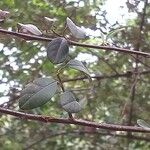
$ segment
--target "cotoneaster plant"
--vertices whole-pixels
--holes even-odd
[[[61,66],[58,70],[56,74],[57,74],[57,80],[50,76],[48,77],[40,78],[36,79],[31,83],[25,86],[25,87],[21,92],[21,94],[19,100],[19,107],[24,110],[28,110],[36,108],[41,106],[50,101],[52,97],[56,94],[56,93],[61,87],[60,99],[59,104],[63,109],[69,113],[69,117],[73,119],[72,114],[73,113],[78,113],[82,108],[82,104],[79,103],[81,102],[78,102],[76,97],[73,92],[72,92],[67,89],[66,91],[65,89],[62,82],[60,77],[60,73],[67,67],[68,67],[81,71],[90,78],[90,74],[88,70],[84,65],[83,63],[77,60],[73,59],[69,59],[69,43],[65,37],[59,37],[55,38],[48,44],[47,49],[47,57],[50,61],[52,63],[55,65],[61,64]],[[87,37],[85,32],[79,27],[74,24],[71,19],[67,18],[66,21],[68,27],[72,34],[75,38],[82,39]],[[19,23],[19,31],[27,34],[38,35],[42,35],[42,33],[38,28],[33,25],[29,24],[24,25],[24,24]]]

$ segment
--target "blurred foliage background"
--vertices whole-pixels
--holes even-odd
[[[146,4],[146,12],[144,15],[144,22],[142,19],[144,5],[146,1],[142,0],[130,0],[126,1],[125,5],[120,6],[120,10],[125,8],[127,16],[135,16],[126,18],[123,23],[118,20],[109,20],[112,15],[108,16],[112,6],[107,8],[107,4],[109,4],[110,0],[26,0],[22,1],[18,0],[0,0],[0,9],[5,10],[10,12],[9,18],[0,23],[1,28],[9,30],[17,31],[17,23],[30,23],[36,25],[47,37],[53,37],[57,36],[51,31],[52,27],[59,35],[64,30],[66,17],[70,17],[78,26],[83,26],[92,32],[91,38],[79,42],[96,45],[107,44],[111,46],[121,47],[131,49],[139,49],[144,52],[149,52],[150,42],[150,3]],[[72,46],[70,52],[71,57],[78,59],[84,62],[92,75],[99,75],[105,78],[93,80],[94,89],[91,91],[91,85],[87,80],[81,80],[63,83],[67,89],[71,89],[85,105],[84,109],[79,113],[75,117],[98,122],[131,125],[136,125],[136,120],[140,118],[146,121],[150,121],[150,59],[138,56],[138,71],[140,72],[148,70],[146,74],[139,74],[133,105],[131,105],[131,89],[133,84],[134,78],[133,72],[135,68],[135,56],[118,52],[84,48]],[[45,150],[49,149],[58,150],[79,150],[81,149],[88,150],[92,149],[97,150],[148,150],[150,146],[149,140],[139,140],[109,135],[112,133],[103,130],[84,127],[71,125],[55,124],[48,124],[32,121],[22,120],[9,116],[1,114],[0,121],[0,150]],[[25,40],[18,38],[13,38],[7,35],[0,34],[0,103],[1,107],[19,110],[17,100],[22,88],[28,83],[39,77],[50,76],[56,77],[56,71],[58,67],[49,62],[46,57],[46,50],[47,42],[30,41],[26,42]],[[60,109],[58,105],[59,96],[56,95],[50,102],[39,108],[29,111],[30,113],[46,115],[57,117],[67,117],[67,113]],[[81,72],[76,71],[67,67],[61,76],[62,80],[72,79],[73,78],[84,76]],[[47,26],[43,17],[56,18],[53,27]],[[108,77],[108,76],[121,74],[119,73],[129,73],[129,75],[122,77]],[[123,29],[113,34],[112,33],[106,41],[106,35],[119,28]],[[149,134],[134,133],[135,136],[149,137]],[[143,23],[142,32],[140,28],[141,20]],[[131,106],[133,110],[133,114],[129,114]],[[77,41],[71,35],[70,39]],[[85,132],[89,131],[90,134],[83,133]],[[128,120],[131,116],[131,122]],[[122,132],[123,136],[127,134]],[[121,18],[125,17],[120,15]]]

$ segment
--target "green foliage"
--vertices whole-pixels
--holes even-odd
[[[68,118],[67,112],[77,112],[74,117],[100,122],[128,125],[128,113],[130,105],[131,91],[134,76],[130,76],[111,77],[119,74],[130,73],[135,69],[135,56],[111,51],[98,50],[75,46],[72,46],[67,43],[65,38],[78,42],[96,45],[107,44],[107,46],[115,46],[130,49],[137,49],[140,23],[142,11],[140,8],[143,6],[144,1],[128,1],[129,10],[136,18],[128,19],[125,26],[117,22],[112,26],[107,18],[107,13],[103,7],[106,1],[96,0],[69,1],[67,0],[30,0],[26,1],[14,0],[0,0],[0,9],[8,11],[9,15],[0,23],[0,27],[7,30],[17,31],[17,24],[20,22],[25,25],[27,24],[34,25],[41,31],[44,37],[49,37],[55,40],[49,43],[46,42],[25,40],[7,35],[0,34],[0,62],[1,66],[0,71],[0,101],[2,104],[5,99],[9,101],[3,104],[3,107],[18,111],[18,105],[24,109],[28,109],[27,112],[35,114],[48,115],[52,117],[57,117]],[[150,143],[145,140],[136,140],[123,138],[116,135],[111,137],[109,135],[105,136],[101,130],[78,126],[58,124],[47,124],[39,122],[28,121],[23,119],[19,119],[1,114],[0,123],[0,149],[13,150],[19,150],[26,149],[37,150],[41,149],[68,150],[93,149],[97,150],[101,149],[122,150],[128,149],[133,150],[149,150]],[[139,72],[136,86],[135,97],[133,104],[132,125],[137,125],[138,117],[149,122],[149,105],[150,95],[149,97],[150,82],[149,73],[141,74]],[[150,43],[149,24],[150,9],[148,4],[147,6],[145,20],[140,42],[140,51],[149,52]],[[76,29],[80,29],[75,31],[81,33],[82,26],[92,29],[93,35],[99,34],[94,37],[91,36],[87,39],[76,39],[76,33],[69,28],[66,21],[67,16],[72,19]],[[138,64],[138,71],[141,72],[149,69],[149,58],[139,57]],[[66,80],[83,77],[83,73],[93,76],[103,76],[98,79],[93,78],[91,83],[87,82],[87,79],[68,82]],[[133,133],[134,136],[149,138],[149,135],[145,133]],[[55,20],[52,25],[46,24],[44,16]],[[57,90],[61,84],[69,91]],[[41,78],[43,86],[34,83]],[[82,130],[91,133],[89,134],[81,133]],[[61,107],[65,110],[61,110],[58,106],[59,101]],[[57,38],[58,35],[64,35],[66,38],[61,37]],[[58,81],[58,73],[62,81]],[[51,76],[50,81],[46,78]],[[99,134],[94,134],[96,130]],[[21,100],[18,101],[19,96]],[[69,67],[74,69],[68,69]]]

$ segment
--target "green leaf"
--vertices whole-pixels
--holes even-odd
[[[143,120],[142,119],[138,119],[137,122],[137,124],[141,127],[145,128],[149,128],[150,130],[150,124],[149,124]]]
[[[55,64],[57,64],[61,63],[65,61],[68,55],[69,51],[69,46],[67,40],[65,38],[61,38],[60,37],[56,38],[49,43],[47,49],[47,56],[50,61]]]
[[[88,70],[83,64],[83,63],[77,60],[70,60],[67,64],[68,66],[75,69],[83,72],[89,76],[90,76],[90,74]]]
[[[70,113],[76,113],[80,111],[81,111],[81,107],[79,103],[77,102],[75,97],[73,93],[69,91],[66,91],[61,95],[59,103],[62,108],[66,111]]]
[[[21,109],[25,109],[27,110],[42,106],[43,105],[50,100],[51,96],[52,98],[53,96],[56,92],[58,88],[57,81],[51,78],[40,78],[35,80],[34,79],[33,83],[28,84],[24,90],[22,90],[21,95],[21,97],[19,99],[19,106]]]

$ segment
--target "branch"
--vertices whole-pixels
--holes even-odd
[[[123,138],[127,138],[127,136],[122,134],[118,134],[106,132],[107,133],[103,132],[95,131],[94,132],[88,131],[75,130],[71,131],[61,131],[54,133],[53,133],[49,135],[46,131],[46,136],[42,137],[36,141],[24,148],[24,150],[32,149],[30,148],[34,146],[34,145],[41,144],[41,142],[45,141],[47,139],[53,138],[57,136],[63,135],[67,135],[74,134],[83,135],[85,136],[86,134],[90,135],[91,133],[91,135],[95,134],[101,136],[108,136],[108,135],[114,138],[117,137]],[[149,142],[150,140],[150,138],[138,136],[131,135],[133,136],[129,137],[131,141],[132,140],[136,140]]]
[[[134,70],[133,82],[131,87],[130,96],[130,101],[129,112],[128,121],[128,125],[131,125],[132,123],[134,109],[133,109],[136,93],[136,86],[138,82],[139,70],[138,61],[139,57],[140,56],[136,55],[136,59],[135,60],[136,66]],[[141,44],[142,38],[142,34],[145,21],[146,13],[146,9],[148,1],[149,0],[145,0],[143,11],[143,12],[140,23],[139,30],[139,35],[137,39],[137,43],[135,48],[137,52],[138,51],[139,51]],[[128,137],[132,136],[131,135],[131,133],[129,132],[127,132],[127,137]],[[129,144],[130,142],[129,137],[127,143],[128,145],[129,148]]]
[[[88,50],[92,53],[90,54],[97,56],[99,60],[101,60],[108,65],[111,69],[112,70],[117,74],[118,74],[118,73],[114,67],[106,60],[105,59],[104,57],[100,56],[96,53],[91,50]]]
[[[109,75],[99,75],[91,76],[91,78],[99,80],[104,79],[114,78],[125,77],[129,77],[133,75],[133,72],[129,71],[125,72],[127,73],[121,73]],[[80,80],[88,79],[88,77],[86,76],[82,76],[84,77],[80,77],[69,79],[65,79],[61,82],[68,82]],[[139,72],[139,75],[149,74],[150,72],[150,70],[145,70],[147,71],[143,71]]]
[[[103,46],[98,46],[94,45],[86,44],[81,43],[69,40],[68,39],[69,44],[75,46],[79,46],[89,48],[99,49],[103,49],[109,51],[114,51],[121,52],[129,54],[134,54],[143,56],[148,57],[150,57],[150,54],[145,52],[142,52],[134,50],[130,50],[122,48],[115,47]],[[7,34],[18,37],[22,38],[26,40],[31,40],[46,41],[50,41],[53,39],[51,38],[42,37],[31,35],[20,33],[15,32],[13,31],[9,31],[4,29],[0,29],[0,33]]]
[[[39,115],[29,114],[8,109],[0,107],[0,112],[5,114],[9,114],[10,115],[15,116],[21,119],[34,120],[47,123],[49,122],[52,123],[56,123],[71,124],[85,126],[91,127],[104,129],[117,131],[121,131],[136,132],[141,132],[150,133],[150,129],[148,128],[144,128],[132,126],[127,126],[111,124],[103,123],[99,123],[77,119],[72,120],[72,119],[55,118],[49,116],[45,116]]]

